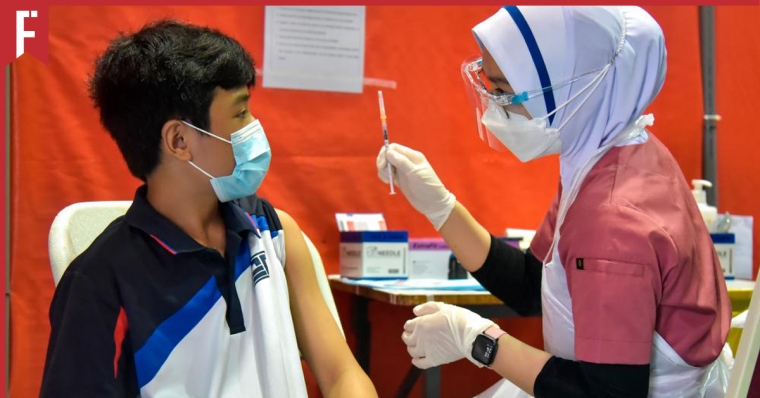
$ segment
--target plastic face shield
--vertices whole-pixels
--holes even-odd
[[[493,83],[489,81],[484,72],[482,66],[482,57],[478,56],[473,56],[464,61],[461,68],[461,72],[470,104],[475,116],[480,138],[492,148],[499,151],[507,151],[507,149],[481,122],[482,117],[488,108],[489,104],[500,107],[500,111],[505,112],[505,117],[509,117],[508,110],[512,107],[521,103],[528,99],[527,93],[523,93],[518,95],[501,92]]]
[[[520,104],[541,96],[545,93],[558,89],[595,74],[599,73],[602,69],[591,71],[554,85],[534,90],[515,93],[505,93],[487,78],[482,66],[482,56],[473,56],[464,61],[461,68],[461,72],[467,94],[474,112],[480,138],[492,148],[501,151],[507,151],[506,147],[484,126],[481,120],[489,105],[502,108],[498,110],[505,113],[505,117],[510,118],[510,113],[515,114]],[[540,117],[545,115],[531,115],[535,117]]]

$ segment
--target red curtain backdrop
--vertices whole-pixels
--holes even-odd
[[[47,250],[48,231],[57,212],[74,202],[102,200],[131,200],[139,181],[129,174],[114,143],[99,124],[98,117],[86,95],[86,80],[95,58],[118,32],[136,30],[149,20],[170,17],[216,27],[238,39],[248,49],[261,69],[263,62],[264,8],[260,7],[50,7],[50,63],[47,67],[26,54],[12,64],[11,211],[11,330],[10,393],[15,398],[38,396],[49,332],[48,309],[54,290]],[[547,158],[523,165],[511,155],[493,152],[479,140],[458,72],[463,58],[478,52],[470,28],[495,12],[498,7],[371,7],[366,10],[365,77],[396,81],[397,89],[384,89],[391,140],[423,151],[447,186],[487,229],[498,235],[507,227],[536,228],[552,198],[558,182],[557,158]],[[408,229],[412,237],[436,236],[433,228],[398,195],[392,197],[375,176],[375,157],[382,143],[375,86],[365,86],[363,95],[271,89],[260,86],[252,94],[252,110],[265,127],[272,146],[273,162],[260,194],[292,215],[320,249],[328,273],[338,273],[338,240],[334,212],[383,212],[391,229]],[[758,7],[717,7],[717,59],[718,111],[724,116],[718,127],[720,212],[760,215],[760,187],[757,180],[760,164],[754,155],[760,139],[754,118],[758,112],[760,37],[753,25],[760,17]],[[665,32],[669,64],[665,88],[650,109],[657,117],[652,131],[671,149],[688,179],[701,177],[702,100],[697,7],[660,7],[648,7]],[[372,302],[369,308],[373,326],[371,376],[382,396],[392,396],[411,363],[400,339],[403,322],[412,316],[410,309]],[[443,367],[443,397],[471,396],[490,386],[498,377],[464,362]],[[506,330],[533,345],[542,347],[540,319],[498,320]],[[342,293],[334,293],[350,345],[354,344],[350,315],[351,297]],[[313,377],[308,376],[309,391],[318,395]],[[419,384],[412,393],[421,396]]]

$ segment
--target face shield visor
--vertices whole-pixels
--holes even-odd
[[[604,68],[584,73],[566,81],[547,87],[516,93],[507,93],[503,91],[487,78],[482,65],[482,56],[473,56],[464,61],[461,68],[461,73],[469,101],[475,117],[480,138],[492,148],[499,151],[504,151],[508,150],[492,132],[482,122],[483,116],[490,106],[496,108],[491,112],[496,112],[508,119],[518,113],[524,113],[527,111],[520,105],[526,102],[542,96],[550,91],[557,90],[592,75],[600,76]],[[530,115],[534,117],[544,117],[548,115]],[[592,83],[598,80],[593,79]]]

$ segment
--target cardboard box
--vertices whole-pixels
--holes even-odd
[[[352,278],[395,279],[404,279],[408,277],[407,267],[408,247],[408,231],[353,231],[353,232],[340,232],[340,270],[341,276]]]
[[[731,233],[713,233],[711,235],[721,266],[724,276],[728,279],[734,278],[733,255],[735,244],[735,235]]]
[[[408,267],[410,279],[448,279],[451,251],[443,239],[437,238],[413,238],[409,240],[409,263]]]

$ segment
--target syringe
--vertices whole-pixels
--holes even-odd
[[[387,119],[385,111],[384,104],[383,95],[381,90],[379,90],[378,93],[379,98],[380,116],[383,131],[384,143],[386,151],[387,152],[389,148],[389,141],[387,127]],[[388,161],[387,164],[388,179],[390,183],[390,193],[391,195],[395,194],[393,182],[393,177],[391,165]]]

